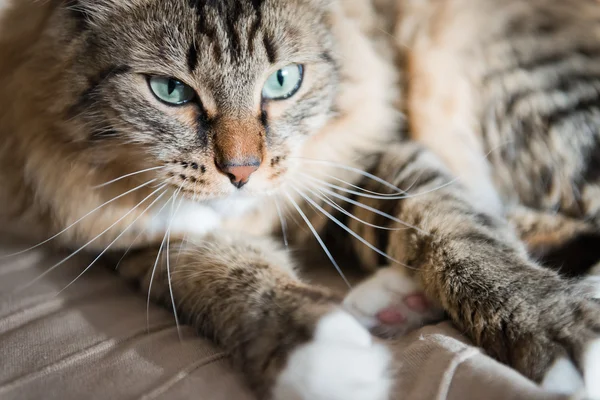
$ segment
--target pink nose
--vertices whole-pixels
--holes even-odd
[[[242,188],[249,180],[251,175],[258,170],[259,166],[259,162],[254,162],[252,163],[248,163],[244,165],[233,164],[225,165],[217,165],[220,171],[225,174],[230,178],[232,184],[238,188]]]

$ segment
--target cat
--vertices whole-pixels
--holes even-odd
[[[559,382],[566,367],[581,374],[589,396],[600,397],[598,287],[586,280],[566,278],[537,260],[586,236],[594,244],[600,227],[598,167],[600,138],[598,52],[600,6],[593,0],[577,0],[565,3],[548,0],[467,1],[363,0],[26,0],[8,2],[0,23],[0,203],[3,228],[43,244],[93,254],[139,286],[154,300],[172,308],[181,323],[191,324],[226,350],[260,399],[389,399],[394,391],[389,350],[368,332],[393,336],[439,318],[443,310],[460,330],[491,355],[538,382]],[[300,281],[290,252],[278,243],[280,218],[295,214],[305,228],[288,227],[287,240],[300,247],[314,235],[325,249],[333,235],[372,276],[343,299],[335,292]],[[564,381],[559,389],[575,390],[573,382]]]

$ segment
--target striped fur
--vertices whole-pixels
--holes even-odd
[[[316,394],[299,384],[289,384],[289,373],[311,364],[298,355],[322,335],[323,321],[344,321],[338,294],[299,281],[292,258],[269,238],[280,231],[277,208],[300,225],[288,224],[288,239],[298,248],[306,247],[316,233],[333,249],[338,244],[367,270],[390,265],[394,272],[417,283],[432,303],[441,306],[457,325],[489,353],[539,381],[556,358],[569,356],[580,369],[587,344],[600,334],[600,312],[587,286],[541,264],[570,265],[569,275],[579,274],[597,261],[595,249],[599,233],[600,90],[600,5],[594,0],[577,0],[564,4],[551,0],[449,0],[428,2],[405,0],[70,0],[13,2],[0,20],[0,200],[0,217],[5,227],[36,241],[64,230],[51,244],[99,255],[156,300],[173,308],[178,316],[227,349],[260,398],[292,391],[300,398],[338,399],[348,389]],[[262,100],[261,88],[269,74],[290,63],[304,64],[305,78],[296,96],[280,102]],[[181,107],[170,107],[157,101],[148,90],[147,75],[174,77],[195,89],[195,101]],[[252,148],[261,165],[244,188],[234,187],[218,167],[219,158]],[[373,350],[377,399],[388,393],[387,355],[360,342],[360,352]],[[362,341],[359,328],[352,340]]]

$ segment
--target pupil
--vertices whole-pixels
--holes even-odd
[[[168,94],[171,95],[175,90],[177,86],[177,82],[175,80],[171,79],[170,79],[168,83]]]
[[[283,70],[279,70],[277,73],[277,79],[281,87],[282,86],[284,85],[285,77]]]

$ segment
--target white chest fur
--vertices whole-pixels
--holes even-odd
[[[151,236],[163,235],[170,229],[172,235],[203,235],[220,228],[226,220],[237,218],[241,218],[255,208],[260,204],[260,199],[243,197],[234,197],[224,200],[215,200],[207,202],[193,202],[189,200],[177,201],[173,204],[169,203],[153,216],[151,216],[148,220],[146,229]]]

